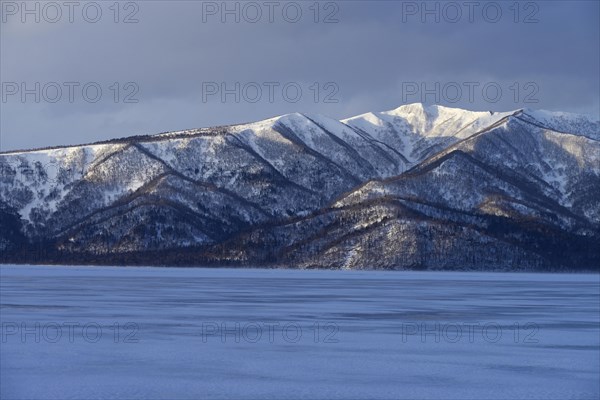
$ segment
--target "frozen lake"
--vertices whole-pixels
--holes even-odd
[[[25,267],[1,266],[0,297],[2,331],[0,367],[0,398],[5,399],[132,398],[149,399],[320,399],[397,398],[438,399],[597,399],[600,394],[600,275],[315,271],[77,267]]]

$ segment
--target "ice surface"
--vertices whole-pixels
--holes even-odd
[[[5,399],[129,398],[164,399],[350,398],[483,399],[593,399],[600,395],[599,275],[320,271],[146,268],[50,267],[4,266],[0,268],[0,298],[2,330],[0,398]],[[74,324],[72,342],[66,328],[57,341],[55,325]],[[205,333],[224,323],[229,330],[225,335]],[[93,341],[96,323],[103,328],[97,343]],[[250,322],[263,326],[262,336],[256,340],[258,330]],[[114,323],[121,327],[116,341]],[[457,336],[456,324],[462,327],[462,336]],[[321,327],[315,339],[315,322]],[[84,337],[82,326],[91,327]],[[303,335],[295,340],[299,327]]]

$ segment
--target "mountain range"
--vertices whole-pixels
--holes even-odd
[[[383,112],[372,112],[340,121],[320,115],[294,113],[252,123],[130,137],[91,144],[0,153],[0,262],[7,263],[216,266],[253,266],[298,268],[553,271],[600,270],[600,120],[570,113],[523,109],[507,112],[478,112],[416,103]]]

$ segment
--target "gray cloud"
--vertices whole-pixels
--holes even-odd
[[[517,24],[511,2],[496,2],[504,13],[497,23],[488,22],[480,10],[491,2],[480,2],[471,23],[462,5],[462,18],[455,24],[444,19],[443,9],[449,2],[428,2],[428,7],[440,7],[439,24],[429,14],[424,24],[418,15],[406,15],[407,8],[423,2],[352,1],[320,3],[319,21],[334,10],[338,23],[314,23],[313,2],[297,2],[304,14],[298,23],[288,23],[277,9],[272,23],[264,16],[258,23],[235,22],[221,23],[219,15],[210,15],[204,24],[202,11],[209,3],[186,1],[138,1],[137,24],[113,23],[112,2],[99,2],[103,12],[100,22],[88,23],[76,12],[73,24],[64,16],[56,23],[28,21],[22,24],[19,15],[2,15],[0,67],[2,82],[26,82],[29,87],[50,82],[97,82],[104,94],[97,103],[86,102],[78,91],[72,104],[63,96],[57,103],[34,102],[31,94],[23,104],[16,94],[0,104],[0,150],[94,141],[137,134],[250,121],[294,111],[316,112],[340,118],[368,111],[394,108],[406,101],[436,102],[434,96],[406,95],[406,85],[447,88],[447,96],[441,96],[441,104],[474,109],[503,111],[526,107],[598,114],[600,85],[599,2],[546,1],[520,3]],[[253,104],[242,97],[238,104],[230,94],[223,103],[217,94],[203,101],[203,82],[254,83],[279,82],[273,102],[269,102],[265,86],[261,100]],[[296,103],[285,100],[280,87],[294,81],[302,88],[302,98]],[[502,96],[494,102],[482,95],[481,87],[492,82],[502,89]],[[122,97],[132,92],[123,86],[130,81],[138,86],[137,103],[124,103]],[[479,83],[472,101],[467,97],[466,81]],[[466,90],[454,103],[452,82]],[[331,98],[338,102],[323,102],[334,90],[326,83],[333,82],[338,90]],[[121,21],[132,9],[123,4],[119,17]],[[523,23],[523,19],[533,12],[538,23]],[[115,81],[119,89],[119,102],[113,100]],[[10,2],[2,1],[2,11]],[[314,97],[317,86],[319,90],[317,102]]]

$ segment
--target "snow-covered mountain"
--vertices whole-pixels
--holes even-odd
[[[340,121],[320,115],[290,114],[254,123],[126,138],[93,144],[0,154],[0,248],[2,261],[79,263],[156,264],[281,265],[290,267],[472,269],[600,269],[600,122],[580,115],[523,109],[504,113],[478,112],[412,103],[387,112],[368,113]]]

